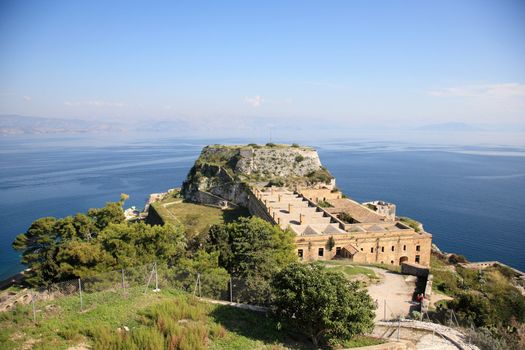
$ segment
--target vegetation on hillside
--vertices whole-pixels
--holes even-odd
[[[329,184],[333,178],[333,177],[326,168],[322,167],[321,168],[306,175],[309,182],[310,183],[322,183]]]
[[[180,206],[175,220],[163,226],[151,226],[143,222],[125,222],[122,209],[126,195],[119,202],[109,203],[104,208],[90,209],[87,213],[61,219],[45,218],[36,220],[25,233],[18,236],[13,244],[22,253],[23,261],[31,270],[25,282],[35,286],[50,285],[55,282],[79,277],[84,279],[84,288],[97,279],[101,289],[91,288],[85,298],[90,306],[86,318],[67,316],[62,326],[46,308],[42,315],[47,321],[32,328],[32,336],[41,344],[61,344],[89,340],[94,349],[110,348],[119,349],[155,349],[159,348],[188,349],[205,348],[212,344],[215,349],[230,346],[230,340],[248,347],[254,345],[263,348],[270,337],[277,344],[282,344],[288,334],[307,331],[300,327],[277,330],[280,323],[264,318],[254,322],[253,327],[261,323],[275,327],[263,338],[263,343],[228,338],[227,325],[236,321],[225,319],[216,323],[213,309],[180,297],[158,305],[149,301],[128,307],[138,312],[139,317],[130,319],[129,309],[122,313],[128,319],[115,315],[105,316],[104,301],[99,306],[96,302],[97,292],[107,287],[106,295],[120,294],[111,283],[120,283],[120,271],[111,275],[118,278],[105,281],[100,272],[156,262],[161,272],[164,285],[184,291],[196,291],[196,275],[199,295],[222,300],[230,285],[235,287],[236,300],[261,305],[274,306],[280,321],[284,321],[285,294],[278,291],[277,285],[286,286],[286,278],[294,276],[289,271],[299,271],[293,242],[293,233],[258,218],[241,218],[232,222],[223,222],[210,226],[219,216],[209,221]],[[323,323],[312,340],[327,345],[342,344],[346,346],[376,343],[356,336],[368,330],[369,315],[374,313],[368,295],[355,284],[349,282],[341,272],[327,270],[318,266],[306,267],[308,273],[295,276],[310,292],[323,287],[310,316]],[[311,308],[313,295],[304,294],[304,299],[298,298],[294,305],[305,310]],[[141,303],[132,288],[121,287],[132,302]],[[10,333],[0,332],[0,339],[12,339],[16,326],[9,325]],[[23,318],[15,319],[5,316],[4,322],[20,322],[26,324],[29,317],[26,313]],[[130,332],[115,329],[127,321],[133,326]],[[68,324],[67,319],[76,319]]]
[[[433,314],[434,318],[443,319],[447,318],[447,309],[454,310],[459,322],[468,326],[480,327],[511,348],[521,342],[521,346],[525,346],[525,299],[519,290],[514,286],[515,272],[503,266],[489,267],[481,270],[465,268],[460,265],[451,263],[457,261],[458,257],[454,255],[448,257],[438,254],[432,254],[432,260],[433,288],[454,298],[452,300],[441,304]]]
[[[183,255],[187,245],[181,225],[151,226],[141,222],[135,223],[125,223],[122,207],[126,196],[122,196],[121,201],[108,203],[104,208],[91,209],[86,213],[59,219],[52,217],[41,218],[34,221],[26,232],[18,235],[12,246],[22,254],[21,262],[31,269],[25,276],[25,282],[35,286],[47,285],[51,283],[74,278],[89,276],[101,271],[149,263],[155,261],[172,264]]]

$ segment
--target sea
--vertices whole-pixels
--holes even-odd
[[[466,144],[434,144],[375,140],[318,140],[309,142],[318,149],[322,162],[337,179],[337,185],[344,193],[358,201],[384,200],[396,204],[398,215],[411,217],[423,223],[426,231],[433,233],[433,241],[443,251],[462,254],[472,261],[498,260],[525,272],[525,147],[497,145],[474,146]],[[121,193],[130,195],[125,207],[135,206],[142,208],[149,194],[180,186],[203,146],[218,143],[247,143],[255,140],[231,139],[182,139],[167,135],[80,135],[20,135],[0,137],[0,281],[24,269],[11,245],[16,235],[25,232],[35,219],[48,216],[62,217],[85,211],[90,208],[103,206],[106,202],[118,200]]]

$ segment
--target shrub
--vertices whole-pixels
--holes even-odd
[[[349,214],[345,212],[341,212],[338,216],[339,219],[344,222],[350,224],[357,223],[357,221]]]
[[[400,217],[399,220],[415,230],[416,232],[420,232],[421,230],[421,224],[417,221],[407,217]]]
[[[266,186],[269,187],[273,187],[271,186],[278,187],[283,187],[285,184],[283,179],[278,178],[276,179],[271,179]]]
[[[372,300],[365,290],[360,289],[358,282],[348,282],[342,273],[330,271],[318,264],[305,264],[295,263],[288,266],[274,276],[272,281],[273,299],[273,311],[276,317],[283,323],[308,336],[317,347],[320,342],[332,344],[345,341],[355,336],[372,330],[374,317],[374,306]]]
[[[450,254],[450,255],[448,259],[449,263],[456,265],[456,264],[461,263],[466,263],[467,261],[467,260],[463,255],[455,254]]]
[[[266,146],[269,147],[276,147],[276,144],[272,143],[266,143]]]
[[[299,144],[295,143],[292,143],[291,147],[295,148],[299,148],[300,147]]]
[[[305,157],[301,155],[297,155],[295,158],[295,162],[302,162],[305,158]]]

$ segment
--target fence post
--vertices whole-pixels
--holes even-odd
[[[158,277],[157,262],[154,263],[155,279],[155,287],[154,292],[158,292],[161,290],[158,287]]]
[[[146,293],[149,287],[149,285],[153,276],[153,274],[155,271],[155,266],[151,271],[147,283],[144,293]]]
[[[32,292],[32,301],[31,299],[32,307],[33,321],[36,325],[36,315],[35,298],[35,294],[33,290]]]
[[[83,311],[83,304],[82,291],[81,280],[79,277],[78,282],[79,288],[80,304],[80,310]]]
[[[124,268],[122,268],[121,271],[121,285],[123,290],[125,290],[125,279]]]
[[[202,297],[201,290],[201,282],[200,273],[198,276],[198,285],[199,297]]]
[[[387,306],[387,302],[385,298],[384,303],[384,321],[388,320],[387,319],[386,315],[387,311],[386,310]]]
[[[398,324],[397,337],[398,342],[400,339],[400,321],[401,317],[399,315],[398,320]]]
[[[230,302],[233,302],[233,294],[232,281],[232,277],[230,277],[229,283],[230,291],[229,289],[230,294],[229,292],[230,296]]]

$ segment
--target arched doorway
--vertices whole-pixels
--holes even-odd
[[[406,256],[402,256],[399,261],[399,264],[400,266],[403,262],[407,262],[408,261],[408,257]]]

